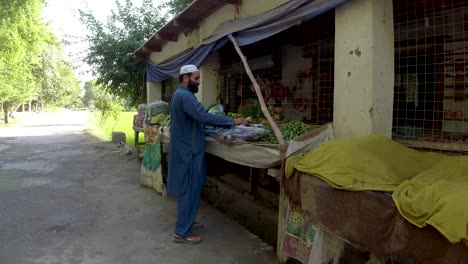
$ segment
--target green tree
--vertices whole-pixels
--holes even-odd
[[[79,83],[70,64],[63,59],[61,47],[59,43],[54,43],[47,46],[40,55],[40,63],[35,67],[34,74],[38,86],[36,90],[36,96],[39,102],[49,105],[58,106],[70,106],[80,95],[80,91]]]
[[[44,0],[0,0],[0,101],[4,115],[4,120],[8,124],[8,113],[20,105],[32,99],[38,100],[45,104],[50,104],[61,106],[76,102],[80,92],[79,84],[70,65],[63,59],[61,45],[49,28],[42,20],[41,13],[44,4]]]
[[[171,0],[167,2],[164,5],[172,15],[176,15],[182,12],[187,6],[193,2],[193,0]]]
[[[94,104],[94,100],[100,95],[98,95],[100,91],[96,85],[94,81],[86,81],[84,85],[84,90],[85,92],[83,98],[83,102],[84,106],[91,109]]]
[[[111,97],[103,86],[101,85],[96,84],[96,81],[92,80],[90,81],[85,82],[84,87],[85,92],[83,98],[83,104],[87,107],[92,110],[96,110],[96,106],[95,105],[97,100],[106,100],[110,98]],[[112,98],[113,101],[116,98]]]
[[[91,11],[80,10],[80,19],[88,29],[88,33],[84,40],[89,43],[89,48],[84,60],[87,63],[92,67],[92,72],[96,78],[96,84],[106,86],[109,92],[122,98],[131,98],[132,105],[135,105],[146,100],[146,92],[144,88],[144,81],[143,76],[146,62],[137,60],[132,57],[133,52],[143,44],[156,31],[164,25],[166,21],[166,17],[160,14],[160,7],[155,5],[152,0],[142,0],[141,5],[139,6],[134,5],[131,0],[126,0],[122,3],[116,0],[116,10],[113,10],[111,14],[104,23],[99,21]]]
[[[83,104],[91,110],[100,112],[101,123],[104,123],[108,118],[112,118],[114,122],[114,127],[117,122],[120,116],[123,106],[125,100],[121,99],[114,95],[109,94],[106,88],[101,85],[97,84],[96,85],[96,81],[87,81],[84,86],[85,93],[83,97]]]
[[[37,64],[40,61],[38,55],[41,51],[48,36],[46,27],[42,22],[40,16],[43,4],[43,0],[0,0],[0,101],[3,109],[5,122],[8,123],[8,114],[11,109],[20,104],[34,97],[34,92],[36,85],[32,71],[32,66]]]

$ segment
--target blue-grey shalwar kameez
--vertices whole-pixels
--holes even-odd
[[[175,233],[184,238],[190,236],[190,230],[196,218],[200,202],[202,188],[206,181],[205,148],[205,144],[204,125],[219,126],[230,127],[234,125],[234,120],[228,117],[209,114],[203,106],[199,103],[194,94],[188,88],[181,87],[173,94],[170,107],[171,111],[170,140],[168,181],[168,193],[177,197],[178,209],[178,213]]]

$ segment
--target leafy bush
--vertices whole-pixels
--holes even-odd
[[[101,122],[103,122],[106,120],[110,117],[115,120],[117,121],[119,118],[121,114],[122,109],[122,105],[117,100],[109,98],[104,98],[100,97],[102,98],[97,98],[95,102],[94,103],[95,108],[101,112]]]

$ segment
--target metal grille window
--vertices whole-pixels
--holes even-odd
[[[254,75],[261,87],[262,92],[273,115],[279,121],[299,120],[318,125],[333,121],[334,54],[334,10],[312,20],[256,43],[241,48],[248,59]],[[232,45],[226,45],[220,52],[220,70],[219,93],[225,104],[226,111],[238,113],[256,118],[261,116],[257,98],[250,80],[246,74],[244,67]]]
[[[468,88],[466,84],[468,80],[468,2],[461,0],[394,0],[395,56],[395,77],[393,123],[393,138],[411,147],[423,148],[444,151],[464,152],[468,151]]]

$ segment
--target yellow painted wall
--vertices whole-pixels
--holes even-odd
[[[358,136],[377,133],[391,138],[393,100],[394,64],[394,41],[392,0],[351,0],[336,9],[335,26],[335,78],[334,101],[334,119],[335,131],[338,138]],[[177,42],[170,42],[164,47],[162,52],[152,53],[151,60],[157,64],[189,48],[199,45],[203,39],[207,37],[224,21],[244,18],[261,14],[289,1],[286,0],[245,0],[243,6],[238,9],[231,5],[227,5],[203,21],[198,29],[194,30],[186,36],[182,33]],[[219,58],[217,53],[208,58],[200,68],[202,77],[201,90],[196,96],[205,107],[215,102],[215,98],[218,94],[217,85],[219,74]],[[159,88],[152,85],[153,89]]]
[[[335,14],[335,76],[334,99],[334,122],[336,137],[342,138],[373,134],[381,134],[391,138],[393,101],[394,73],[394,42],[392,1],[374,0],[352,0],[337,8]]]
[[[162,98],[162,90],[161,83],[159,82],[147,82],[147,102],[148,104],[156,100],[161,100]]]
[[[198,28],[193,30],[185,36],[184,34],[179,34],[177,42],[169,42],[163,47],[161,52],[152,52],[149,59],[154,63],[160,63],[186,50],[199,45],[206,37],[210,36],[215,29],[223,22],[236,19],[240,19],[258,15],[264,13],[281,5],[289,1],[290,0],[244,0],[242,6],[238,8],[232,5],[227,5],[220,9],[216,12],[203,20],[200,24]]]
[[[201,103],[205,108],[211,105],[216,103],[216,98],[219,93],[218,89],[219,69],[219,53],[214,53],[208,57],[200,68],[201,80],[200,87],[197,97]]]

